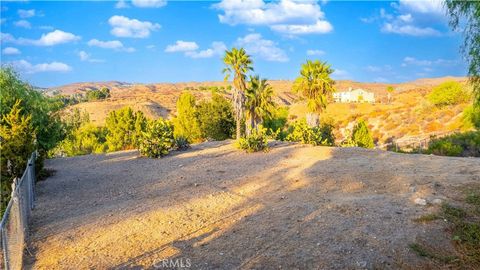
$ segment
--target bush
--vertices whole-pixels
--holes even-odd
[[[86,97],[88,101],[93,101],[106,99],[106,98],[110,97],[110,91],[108,88],[104,87],[100,90],[88,90],[86,93]]]
[[[472,128],[474,127],[478,130],[480,130],[480,104],[478,105],[471,105],[466,108],[465,109],[463,113],[463,122],[466,129]]]
[[[190,149],[190,145],[187,139],[188,138],[183,137],[179,136],[181,137],[175,137],[174,140],[174,146],[175,150],[183,151],[188,149],[189,147]]]
[[[224,140],[232,137],[235,127],[235,122],[233,116],[233,111],[231,103],[225,98],[218,94],[214,94],[211,101],[201,101],[197,107],[200,124],[200,128],[202,135],[203,139],[220,140]]]
[[[264,120],[263,125],[267,130],[267,134],[275,139],[277,139],[284,140],[287,135],[287,134],[283,131],[287,123],[288,115],[289,114],[288,107],[280,107],[276,109],[271,113],[271,117],[268,117]]]
[[[260,125],[256,127],[258,128],[252,130],[249,136],[248,136],[244,138],[240,138],[238,141],[238,148],[245,150],[248,152],[267,151],[268,149],[268,143],[267,138],[266,129]]]
[[[102,127],[98,127],[88,122],[83,124],[79,127],[74,129],[68,134],[66,139],[61,142],[57,148],[53,151],[53,155],[58,156],[71,156],[84,155],[94,153],[104,153],[108,148],[106,144],[106,138],[107,130]]]
[[[286,138],[287,141],[302,142],[300,143],[307,144],[317,145],[334,146],[335,138],[333,132],[333,126],[329,124],[322,124],[318,127],[314,127],[312,128],[308,126],[305,119],[296,122],[290,126],[288,134]]]
[[[186,92],[181,94],[178,100],[176,105],[177,109],[177,117],[173,119],[174,131],[174,135],[177,137],[181,137],[185,138],[190,142],[201,141],[202,134],[201,134],[199,117],[198,115],[195,98],[191,93]]]
[[[470,99],[470,94],[464,89],[460,83],[452,81],[450,81],[441,84],[433,89],[431,93],[427,97],[428,100],[437,107],[441,107],[445,106],[458,104],[466,102]]]
[[[139,150],[141,154],[148,157],[157,158],[167,155],[174,145],[173,127],[171,123],[167,120],[163,120],[162,118],[156,119],[158,120],[149,121],[145,131],[142,134],[142,138],[139,145]]]
[[[374,142],[372,137],[365,122],[363,121],[359,121],[354,127],[352,131],[352,135],[351,140],[356,146],[366,148],[374,148]]]
[[[147,120],[141,111],[134,112],[130,107],[126,107],[119,110],[110,112],[106,120],[106,126],[108,133],[106,137],[106,141],[109,151],[115,151],[135,148],[138,147],[140,138],[146,127]]]
[[[469,156],[480,157],[480,131],[472,131],[470,132],[462,133],[458,133],[441,138],[433,139],[429,142],[429,146],[426,153],[445,156]]]

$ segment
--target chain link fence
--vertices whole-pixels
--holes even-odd
[[[22,177],[14,180],[11,197],[0,224],[1,251],[0,254],[2,261],[4,267],[0,267],[6,270],[13,270],[22,269],[23,264],[24,250],[28,233],[28,227],[29,221],[34,204],[35,166],[36,153],[32,153]]]

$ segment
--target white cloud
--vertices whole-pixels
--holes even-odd
[[[21,54],[20,50],[16,49],[18,48],[11,47],[7,47],[3,49],[2,52],[5,55],[16,55]]]
[[[216,41],[212,42],[211,47],[207,49],[203,50],[199,50],[199,45],[195,42],[178,40],[175,44],[169,45],[166,47],[165,52],[171,53],[178,52],[183,52],[185,56],[193,58],[210,58],[210,57],[223,55],[223,54],[226,49],[226,45],[222,42]]]
[[[29,22],[25,20],[21,20],[14,22],[14,24],[15,26],[24,28],[29,29],[31,28],[31,26],[30,22]]]
[[[320,34],[330,32],[333,28],[331,24],[325,20],[325,16],[320,7],[316,2],[301,2],[289,0],[283,0],[279,2],[270,2],[266,3],[261,0],[224,0],[219,3],[213,5],[213,7],[224,12],[219,17],[220,22],[232,25],[242,24],[251,25],[264,25],[268,26],[274,31],[290,35],[311,34]]]
[[[99,59],[95,59],[91,58],[91,55],[84,51],[80,51],[79,53],[78,51],[78,55],[81,61],[84,61],[93,63],[97,63],[106,62],[103,60]]]
[[[165,6],[167,3],[167,1],[165,0],[132,0],[132,4],[137,7],[144,8],[157,8]]]
[[[285,62],[289,60],[285,52],[281,49],[277,47],[276,43],[270,40],[263,39],[261,35],[262,34],[254,33],[253,34],[249,34],[242,38],[238,38],[236,42],[238,46],[245,48],[248,53],[261,58],[265,60],[270,61]]]
[[[120,37],[143,38],[149,37],[151,32],[160,29],[161,26],[159,24],[146,21],[140,21],[136,19],[132,19],[122,16],[115,15],[110,18],[108,22],[113,27],[110,33],[115,36]]]
[[[400,0],[399,3],[399,9],[418,13],[427,14],[433,14],[444,15],[445,13],[445,9],[443,5],[444,1],[442,0],[421,0],[423,1],[415,0]]]
[[[29,18],[35,16],[35,10],[33,9],[27,10],[21,9],[20,8],[17,12],[20,18]]]
[[[92,39],[86,43],[88,44],[86,45],[91,46],[98,47],[106,49],[110,49],[118,51],[133,52],[135,51],[135,49],[131,47],[128,47],[128,48],[123,45],[123,43],[117,40],[107,41],[101,41],[97,39]]]
[[[168,53],[177,52],[181,52],[194,51],[198,49],[199,48],[197,44],[194,42],[193,42],[178,40],[175,44],[171,45],[168,45],[165,50],[165,52],[170,52]]]
[[[423,60],[417,59],[413,57],[408,56],[403,59],[403,61],[401,65],[403,67],[415,65],[413,66],[421,66],[425,67],[432,66],[440,65],[445,66],[451,66],[459,64],[459,61],[453,60],[440,59],[432,60]],[[424,68],[425,72],[427,68]]]
[[[438,23],[445,25],[446,21],[446,15],[442,0],[425,0],[421,1],[415,0],[400,0],[400,1],[392,4],[393,12],[397,15],[387,14],[384,9],[381,8],[380,17],[383,21],[382,24],[381,31],[385,33],[389,33],[414,36],[441,36],[442,32],[437,29]]]
[[[209,58],[215,56],[222,56],[227,48],[226,45],[222,42],[215,41],[217,42],[212,42],[211,46],[212,47],[205,50],[197,51],[187,51],[186,50],[185,55],[192,58]]]
[[[307,50],[307,55],[312,56],[320,56],[325,54],[326,53],[322,50]]]
[[[72,70],[72,68],[68,65],[64,63],[60,62],[43,63],[39,64],[32,64],[29,62],[25,60],[18,60],[20,61],[15,61],[11,62],[12,66],[14,67],[18,70],[23,73],[27,73],[29,74],[43,72],[67,72]]]
[[[115,8],[119,9],[128,8],[130,7],[126,1],[124,0],[120,0],[115,4]]]
[[[76,41],[82,38],[71,33],[70,33],[59,30],[55,30],[43,35],[38,39],[34,40],[35,39],[19,38],[18,39],[7,33],[6,34],[2,33],[1,38],[3,42],[10,42],[22,45],[48,46],[52,46]]]
[[[413,25],[406,25],[395,23],[386,23],[382,26],[381,31],[385,33],[392,33],[405,35],[416,36],[438,36],[442,34],[439,31],[434,29],[430,27],[423,27],[425,28],[415,26]]]

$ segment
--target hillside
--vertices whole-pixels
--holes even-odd
[[[420,224],[413,219],[436,212],[442,202],[461,205],[464,192],[479,188],[480,160],[476,159],[400,154],[376,150],[303,146],[298,144],[278,143],[267,153],[260,152],[249,154],[236,150],[231,141],[199,143],[186,152],[174,152],[161,159],[140,158],[136,150],[47,160],[47,167],[56,171],[55,175],[38,183],[36,203],[31,230],[32,234],[26,269],[154,269],[165,259],[189,259],[192,269],[441,269],[451,269],[438,262],[418,255],[408,247],[415,243],[442,250],[440,254],[458,256],[456,245],[447,231],[447,222],[442,219]]]
[[[439,109],[430,106],[424,98],[435,86],[450,80],[466,83],[467,79],[463,77],[444,77],[420,79],[415,81],[396,84],[374,83],[366,83],[340,80],[336,82],[337,91],[346,91],[349,87],[356,88],[362,88],[375,93],[377,104],[330,104],[322,116],[323,120],[332,122],[336,127],[336,133],[338,140],[345,136],[345,129],[351,128],[355,120],[361,118],[366,119],[378,144],[383,144],[388,141],[393,140],[413,138],[427,138],[431,135],[440,134],[462,129],[461,113],[468,104],[462,104]],[[163,117],[167,118],[175,114],[175,104],[181,92],[187,89],[199,99],[210,98],[211,92],[207,87],[225,87],[229,84],[222,82],[196,82],[145,84],[132,84],[113,81],[115,82],[83,83],[78,83],[47,89],[47,93],[69,95],[77,93],[84,93],[90,89],[99,89],[107,86],[111,92],[111,97],[106,100],[76,104],[68,109],[76,108],[89,112],[92,122],[102,125],[108,112],[127,106],[143,111],[147,116],[152,118]],[[275,90],[275,100],[279,105],[290,107],[289,120],[293,120],[303,117],[307,111],[304,104],[291,90],[292,82],[284,80],[273,80],[269,82]],[[393,103],[387,105],[386,86],[394,86]],[[229,92],[224,92],[227,97]]]

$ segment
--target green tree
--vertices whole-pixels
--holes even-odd
[[[176,105],[177,109],[177,116],[173,120],[174,129],[174,133],[175,137],[182,137],[186,138],[189,142],[193,142],[200,141],[202,137],[196,103],[195,97],[190,93],[186,92],[181,94],[178,100]]]
[[[450,18],[450,24],[454,30],[459,30],[463,32],[465,38],[462,50],[469,63],[469,77],[472,84],[475,96],[474,103],[478,106],[480,106],[480,1],[468,1],[446,0],[446,5]]]
[[[211,101],[204,100],[199,103],[197,107],[201,133],[202,133],[201,137],[205,139],[220,140],[224,140],[232,137],[234,131],[235,125],[234,115],[231,103],[224,97],[218,94],[214,94]]]
[[[352,140],[355,144],[357,146],[365,148],[374,148],[374,142],[366,123],[363,121],[359,121],[354,127],[352,131]]]
[[[66,139],[62,141],[59,145],[54,151],[54,155],[59,156],[73,156],[89,154],[94,153],[102,153],[107,150],[106,139],[107,130],[103,127],[99,127],[87,121],[77,128],[71,130]]]
[[[262,124],[265,119],[272,116],[272,112],[273,112],[275,108],[275,104],[273,100],[273,88],[268,84],[266,79],[262,79],[258,76],[251,77],[249,85],[246,89],[246,100],[245,104],[246,110],[246,132],[248,136],[251,130],[256,128],[258,124]]]
[[[330,65],[325,62],[317,61],[319,60],[313,61],[307,60],[307,62],[301,66],[300,75],[294,82],[293,87],[293,91],[296,93],[300,93],[307,101],[307,105],[309,112],[307,115],[307,123],[311,128],[319,125],[319,115],[327,106],[328,99],[335,90],[334,87],[335,82],[331,79],[330,75],[334,72]]]
[[[40,159],[41,161],[45,157],[47,152],[52,149],[63,139],[65,135],[60,117],[60,110],[64,105],[59,100],[45,96],[41,92],[34,89],[27,83],[22,81],[13,69],[2,67],[0,71],[0,116],[2,117],[9,113],[18,100],[21,100],[21,114],[25,116],[31,115],[31,124],[36,132],[36,144]]]
[[[115,151],[136,148],[139,142],[138,137],[141,136],[141,129],[136,129],[139,127],[145,126],[144,122],[146,121],[143,115],[143,113],[139,112],[135,113],[130,107],[126,107],[119,110],[110,112],[106,120],[106,127],[108,131],[106,138],[106,142],[108,146],[108,151]]]
[[[468,92],[464,90],[463,86],[459,83],[454,81],[449,81],[441,84],[433,88],[432,92],[426,97],[430,102],[436,106],[440,107],[462,103],[466,102],[471,98]]]
[[[22,114],[21,101],[17,100],[8,114],[3,115],[0,121],[0,161],[1,167],[0,190],[2,199],[0,202],[0,215],[4,211],[6,204],[11,193],[11,186],[12,182],[15,177],[21,177],[26,167],[27,162],[31,154],[35,149],[34,139],[35,135],[35,130],[33,129],[31,121],[32,119],[31,115],[26,116]]]
[[[252,61],[250,57],[243,48],[238,49],[233,47],[231,51],[226,51],[223,61],[227,67],[222,70],[225,75],[225,81],[227,81],[233,72],[233,106],[235,114],[236,126],[236,135],[237,141],[241,136],[241,123],[244,116],[245,91],[246,89],[246,76],[248,72],[253,70]]]

